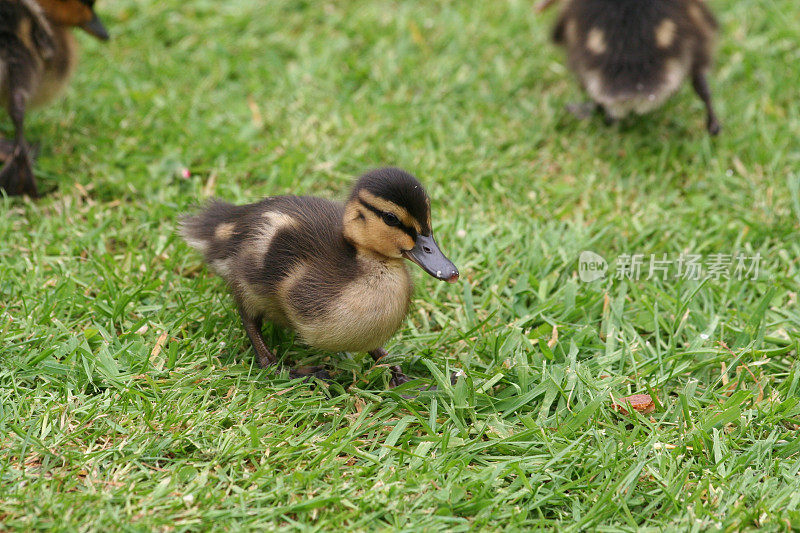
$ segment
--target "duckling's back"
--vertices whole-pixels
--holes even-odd
[[[23,2],[7,0],[0,0],[0,102],[6,108],[11,88],[7,84],[12,79],[29,91],[34,81],[34,77],[40,68],[46,56],[52,53],[54,45],[47,24],[38,5],[30,5],[30,2]]]
[[[566,47],[570,66],[577,74],[584,87],[593,99],[604,106],[615,119],[632,111],[644,113],[658,106],[677,89],[692,69],[706,69],[711,61],[712,48],[717,25],[713,16],[701,0],[571,0],[561,14],[554,31],[554,41]]]
[[[228,282],[240,304],[252,308],[271,306],[267,300],[274,298],[284,285],[302,267],[307,274],[309,268],[321,271],[312,279],[325,280],[313,289],[320,299],[298,300],[294,298],[292,303],[308,314],[313,314],[316,306],[354,276],[355,251],[342,235],[343,204],[313,197],[279,196],[248,205],[234,205],[215,200],[197,215],[181,219],[181,232],[187,243],[203,253],[208,264]],[[273,321],[286,322],[282,309],[272,309]]]

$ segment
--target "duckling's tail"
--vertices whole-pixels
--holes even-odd
[[[237,206],[213,198],[202,210],[195,214],[182,216],[179,221],[179,233],[188,244],[205,255],[208,259],[215,239],[219,239],[221,230],[225,228],[237,218]]]

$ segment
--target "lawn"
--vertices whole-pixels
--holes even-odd
[[[537,15],[528,1],[368,2],[118,0],[97,3],[113,39],[103,44],[81,34],[82,62],[63,100],[28,116],[28,137],[41,143],[36,175],[49,195],[40,200],[0,199],[0,529],[126,530],[383,529],[727,530],[800,528],[800,310],[796,301],[800,290],[800,15],[794,0],[712,0],[723,29],[711,84],[724,132],[716,139],[706,135],[704,107],[688,86],[654,114],[607,128],[600,119],[578,122],[563,107],[583,97],[548,38],[555,11]],[[438,241],[463,274],[457,285],[440,283],[413,267],[417,290],[411,313],[388,347],[405,372],[440,387],[408,399],[387,387],[389,372],[362,354],[327,354],[305,348],[286,331],[266,329],[283,360],[338,369],[332,384],[291,381],[286,371],[259,369],[225,286],[175,234],[178,215],[213,196],[242,203],[285,192],[342,198],[356,175],[383,164],[400,166],[419,176],[430,192]],[[654,413],[624,415],[613,408],[613,398],[648,392],[658,400]],[[582,282],[578,257],[589,249],[609,262],[606,278]],[[695,277],[677,271],[688,256],[699,256],[703,270]],[[668,274],[649,276],[650,257],[671,262]],[[731,270],[711,276],[710,263],[726,256]],[[640,276],[625,267],[634,255],[642,264]],[[735,272],[737,257],[759,271]],[[464,374],[453,387],[445,377],[459,368]],[[1,115],[0,132],[11,135],[10,122]]]

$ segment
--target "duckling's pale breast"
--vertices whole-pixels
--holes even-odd
[[[664,63],[663,70],[653,76],[657,83],[635,85],[622,91],[615,91],[613,87],[613,80],[606,74],[597,70],[579,70],[578,74],[585,89],[591,98],[596,102],[602,104],[610,116],[617,119],[623,118],[632,112],[639,114],[645,114],[659,107],[680,88],[690,69],[690,61],[687,53],[682,57],[668,60]]]
[[[407,312],[413,287],[409,274],[403,260],[379,260],[369,257],[358,256],[358,275],[345,283],[330,302],[323,302],[318,315],[310,316],[299,312],[291,307],[292,297],[288,298],[289,306],[287,314],[293,328],[299,333],[301,340],[311,346],[324,350],[358,352],[369,351],[383,346],[399,328]],[[288,284],[295,283],[294,287],[288,286],[281,291],[285,294],[294,292],[309,294],[308,283],[313,283],[312,279],[304,275],[287,278]]]

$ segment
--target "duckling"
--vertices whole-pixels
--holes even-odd
[[[577,75],[582,86],[609,123],[625,117],[630,113],[644,114],[658,107],[678,90],[687,76],[691,77],[694,89],[705,105],[707,116],[707,130],[712,136],[720,132],[720,124],[713,107],[707,76],[710,69],[718,26],[715,18],[703,0],[568,0],[555,26],[553,40],[566,48],[569,66]],[[547,7],[553,1],[545,0],[540,9]]]
[[[0,0],[0,104],[6,108],[15,129],[14,142],[0,139],[0,163],[6,162],[0,172],[0,186],[8,195],[27,194],[34,197],[39,195],[33,173],[30,150],[24,138],[24,116],[28,108],[45,104],[54,98],[66,84],[75,65],[76,44],[69,27],[79,27],[101,40],[107,40],[109,36],[105,28],[93,10],[94,0]]]
[[[431,223],[430,200],[421,183],[412,175],[398,168],[383,168],[366,173],[357,180],[347,201],[343,203],[313,197],[275,196],[249,205],[234,205],[215,200],[199,213],[181,218],[179,231],[186,242],[203,254],[210,267],[228,283],[260,367],[266,367],[276,363],[276,357],[267,345],[261,330],[264,319],[297,332],[304,344],[326,351],[368,352],[376,361],[388,355],[383,346],[400,326],[409,308],[413,287],[404,259],[411,260],[436,279],[454,282],[460,277],[456,266],[443,254],[435,240]],[[398,366],[391,366],[391,387],[409,381]],[[327,376],[323,368],[313,367],[293,374]]]

